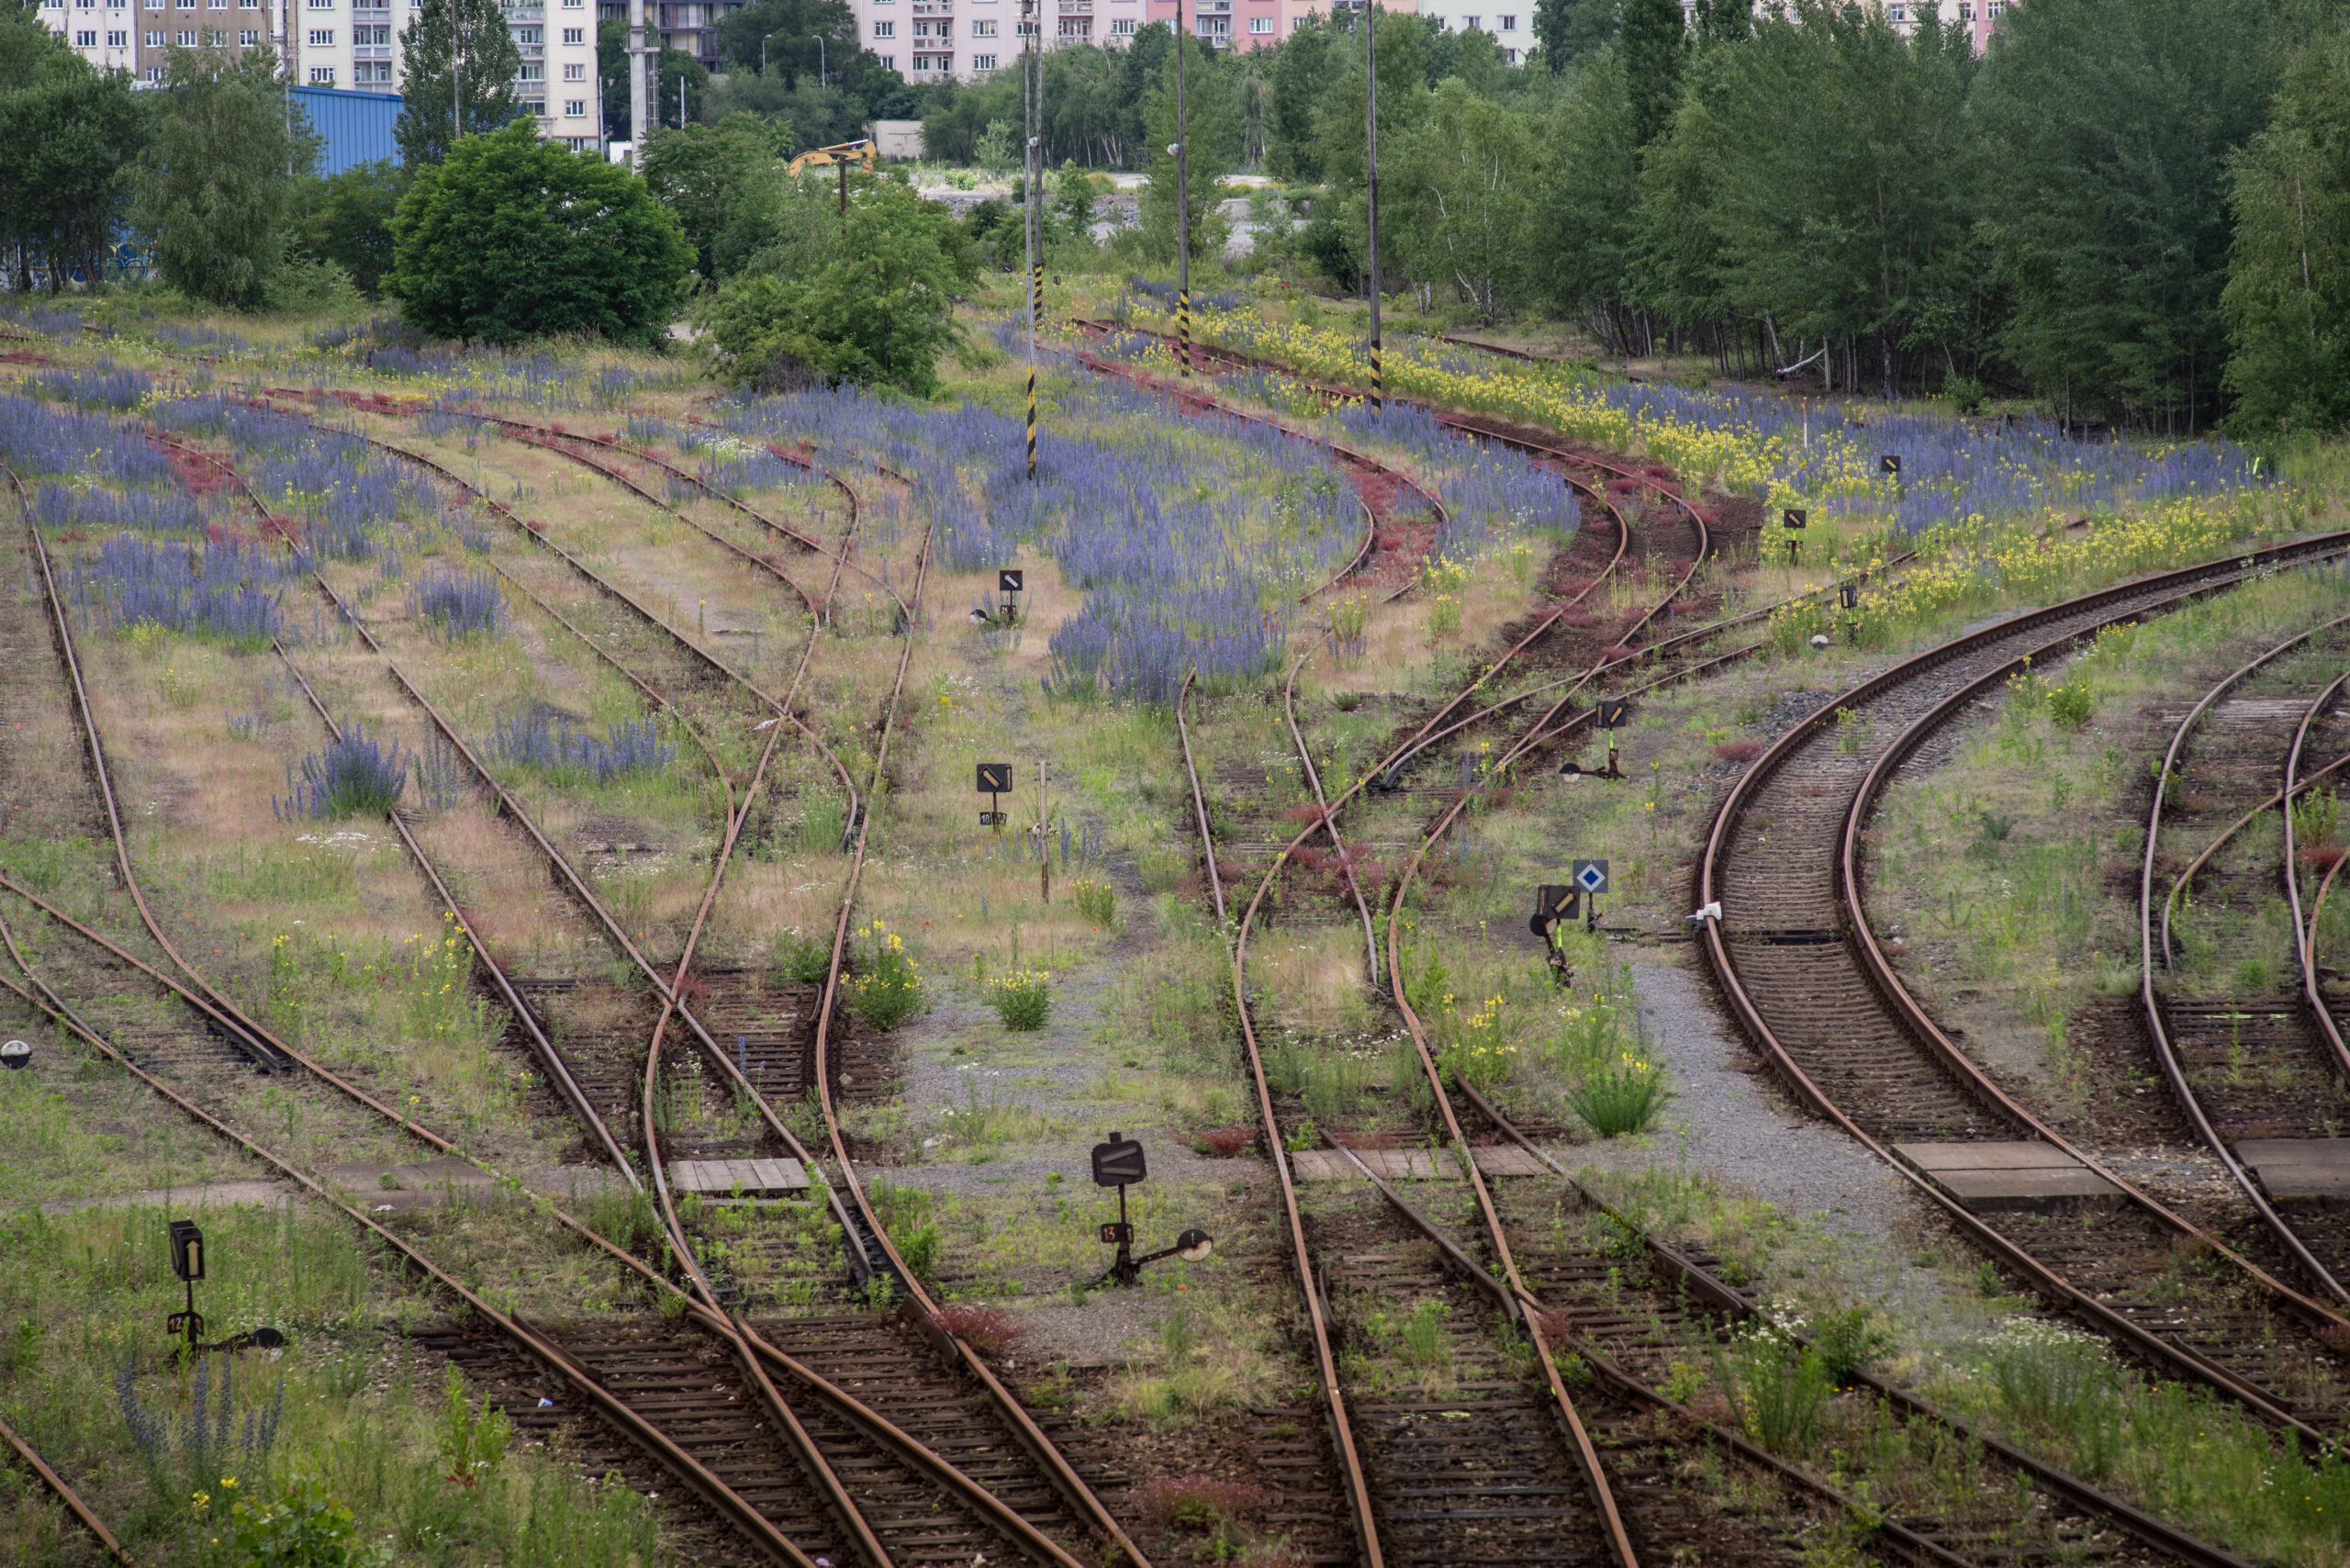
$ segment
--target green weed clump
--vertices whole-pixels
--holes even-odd
[[[829,974],[832,956],[830,945],[820,938],[800,936],[797,932],[789,932],[779,936],[774,947],[777,969],[787,981],[801,984],[822,984]]]
[[[1049,977],[1041,971],[1024,969],[986,981],[988,1000],[1005,1028],[1024,1033],[1043,1028],[1054,1002]]]
[[[1074,884],[1073,898],[1080,912],[1097,928],[1115,930],[1116,925],[1116,888],[1109,882],[1091,879],[1080,879]]]
[[[1586,1002],[1579,1003],[1571,995],[1561,1015],[1561,1024],[1552,1054],[1567,1081],[1563,1095],[1579,1117],[1603,1138],[1642,1133],[1653,1125],[1673,1095],[1662,1069],[1640,1043],[1627,1037],[1626,1021],[1633,1005],[1626,971],[1622,993],[1595,991]]]
[[[1823,1410],[1835,1390],[1836,1377],[1818,1349],[1799,1346],[1788,1328],[1764,1318],[1751,1323],[1715,1355],[1717,1376],[1749,1439],[1775,1453],[1796,1456],[1812,1450],[1818,1439]]]
[[[850,1005],[856,1015],[874,1027],[887,1030],[923,1010],[927,1002],[917,962],[907,950],[903,938],[878,919],[855,934],[859,940],[870,940],[870,946],[860,952],[855,975],[848,981]]]

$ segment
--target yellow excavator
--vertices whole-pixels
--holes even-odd
[[[788,174],[796,179],[807,167],[857,162],[867,174],[874,173],[877,166],[876,146],[872,140],[867,139],[810,150],[791,160],[788,166]]]

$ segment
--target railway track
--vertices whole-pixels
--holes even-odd
[[[1324,789],[1293,716],[1298,661],[1285,684],[1284,706],[1317,807],[1316,820],[1276,856],[1234,924],[1233,996],[1267,1153],[1274,1167],[1292,1260],[1299,1281],[1326,1412],[1327,1434],[1363,1563],[1601,1560],[1634,1568],[1638,1559],[1600,1456],[1554,1361],[1539,1321],[1513,1308],[1510,1333],[1524,1335],[1544,1372],[1539,1393],[1529,1396],[1517,1378],[1498,1375],[1499,1361],[1517,1340],[1496,1338],[1473,1305],[1450,1304],[1428,1277],[1438,1265],[1412,1253],[1374,1218],[1367,1237],[1306,1216],[1286,1149],[1312,1126],[1295,1101],[1276,1102],[1254,1017],[1247,970],[1248,942],[1270,893],[1306,837],[1326,833],[1344,867],[1347,847],[1335,830],[1335,804]],[[1336,1315],[1335,1285],[1352,1282],[1355,1302],[1398,1291],[1428,1300],[1449,1360],[1467,1362],[1476,1370],[1441,1412],[1363,1388],[1359,1360],[1338,1355],[1345,1325]],[[1211,885],[1220,913],[1230,914],[1189,732],[1187,679],[1176,709]],[[1390,773],[1476,690],[1472,685],[1383,758],[1379,772]],[[1579,603],[1621,566],[1632,532],[1612,507],[1617,539],[1606,568],[1569,601]],[[1519,657],[1563,612],[1563,607],[1540,619],[1501,662]],[[1348,868],[1344,879],[1371,946],[1374,938],[1360,890]],[[1371,947],[1369,974],[1378,973],[1378,952]],[[1348,1244],[1371,1250],[1338,1254]]]
[[[115,1561],[128,1568],[139,1568],[138,1559],[127,1550],[75,1491],[14,1428],[0,1421],[0,1443],[48,1490],[74,1519]]]
[[[2342,553],[2343,536],[2324,535],[2143,579],[2013,618],[1929,650],[1834,698],[1770,746],[1735,783],[1717,812],[1699,866],[1697,904],[1723,908],[1700,931],[1707,960],[1737,1019],[1796,1098],[1884,1159],[2004,1271],[2138,1361],[2210,1387],[2319,1446],[2339,1422],[2338,1396],[2327,1392],[2332,1352],[2318,1337],[2343,1323],[2333,1313],[2138,1190],[1999,1090],[1936,1025],[1895,974],[1861,904],[1860,835],[1879,794],[1916,747],[2030,657],[2040,666],[2098,629],[2162,611],[2278,566]],[[1958,1195],[1969,1183],[1946,1172],[2020,1158],[2076,1172],[2063,1178],[2114,1209],[2039,1214],[1971,1207]],[[2183,1274],[2172,1260],[2206,1250],[2224,1277],[2206,1287]]]
[[[885,1424],[879,1424],[886,1441],[893,1444],[900,1454],[917,1469],[925,1471],[925,1481],[929,1483],[946,1482],[946,1492],[961,1494],[954,1499],[957,1505],[976,1510],[979,1526],[979,1540],[987,1540],[999,1539],[989,1530],[1008,1533],[1020,1545],[1043,1561],[1066,1561],[1066,1554],[1039,1534],[1018,1515],[1010,1513],[980,1489],[956,1474],[932,1453],[900,1432],[888,1428]],[[982,1448],[1000,1448],[1015,1450],[1034,1441],[1041,1443],[1041,1434],[1036,1433],[1023,1413],[1018,1413],[1014,1407],[1010,1423],[1012,1441],[1005,1441],[1003,1413],[1000,1410],[984,1410],[979,1407],[986,1402],[968,1402],[974,1406],[964,1412],[963,1419],[968,1427],[971,1417],[980,1417],[979,1427],[988,1426],[987,1417],[994,1417],[996,1430],[991,1433],[981,1431],[979,1435]],[[778,1358],[770,1346],[762,1342],[757,1344],[755,1357],[748,1355],[742,1357],[744,1371],[751,1374],[743,1381],[764,1384],[766,1376],[760,1369],[762,1363],[774,1360],[794,1377],[802,1381],[811,1381],[811,1374],[805,1365],[787,1358]],[[1071,1483],[1074,1489],[1091,1507],[1087,1508],[1080,1506],[1074,1512],[1097,1516],[1100,1522],[1108,1523],[1113,1537],[1116,1528],[1107,1515],[1066,1469],[1065,1462],[1061,1467],[1063,1474],[1052,1475],[1053,1465],[1047,1462],[1042,1467],[1055,1484]],[[823,1386],[821,1379],[813,1379],[833,1405],[852,1410],[860,1428],[870,1433],[877,1426],[877,1418],[870,1408],[857,1406],[853,1400],[844,1401],[842,1390]],[[702,1325],[725,1338],[738,1340],[736,1325],[730,1325],[727,1319],[711,1315]],[[904,1506],[901,1506],[892,1525],[886,1527],[903,1536],[911,1518]],[[789,1422],[789,1413],[781,1408],[780,1401],[769,1397],[767,1402],[771,1410],[785,1421]],[[951,1336],[934,1336],[947,1340],[946,1347],[950,1353],[959,1350],[968,1356],[968,1349],[952,1340]],[[978,1381],[984,1384],[993,1383],[982,1365],[977,1368]],[[861,1473],[870,1473],[873,1459],[868,1454],[861,1462]],[[835,1496],[834,1512],[836,1516],[852,1511],[840,1506],[840,1499]],[[1008,1395],[1002,1394],[999,1385],[995,1390],[998,1404],[1008,1403]],[[938,1427],[938,1410],[930,1411],[931,1425]],[[690,1247],[680,1246],[680,1254],[690,1260]],[[933,1406],[938,1405],[938,1392],[934,1386],[931,1391]],[[562,858],[546,846],[551,858],[560,864]],[[789,1142],[789,1135],[778,1125],[775,1129]],[[739,828],[740,811],[730,812]],[[975,1521],[966,1520],[963,1534],[970,1534],[969,1525]],[[964,1431],[965,1446],[969,1446],[970,1432]],[[834,1325],[834,1330],[845,1331],[846,1325]],[[615,930],[614,934],[625,945],[625,936]],[[1129,1551],[1129,1555],[1139,1561],[1139,1553]],[[718,1052],[719,1059],[723,1066],[723,1052]],[[771,1110],[767,1115],[771,1123],[774,1119]],[[946,1534],[951,1537],[957,1532],[950,1530]],[[664,1283],[655,1277],[654,1283]],[[1050,1459],[1058,1459],[1058,1454],[1051,1454]],[[633,1264],[642,1271],[642,1264]],[[803,1458],[807,1450],[802,1444]],[[902,662],[900,675],[902,681]],[[1050,1444],[1042,1444],[1047,1450]],[[730,1403],[733,1394],[727,1394]]]
[[[2223,972],[2242,960],[2260,970],[2281,956],[2268,951],[2252,910],[2227,921],[2239,897],[2252,904],[2282,883],[2293,918],[2290,970],[2299,977],[2312,961],[2310,924],[2301,919],[2295,810],[2284,810],[2277,861],[2239,849],[2244,828],[2271,807],[2296,801],[2350,757],[2303,777],[2300,765],[2311,733],[2339,728],[2327,714],[2350,676],[2336,676],[2303,703],[2290,685],[2261,680],[2264,671],[2303,651],[2341,658],[2344,617],[2288,637],[2220,678],[2180,721],[2162,759],[2141,867],[2142,1003],[2161,1070],[2194,1127],[2284,1254],[2284,1265],[2335,1304],[2350,1303],[2350,1226],[2320,1192],[2344,1113],[2344,1078],[2350,1065],[2313,972],[2290,990],[2266,986],[2250,995],[2186,989],[2175,924],[2190,895],[2214,895],[2222,920],[2208,934],[2211,967]],[[2162,876],[2164,828],[2192,844],[2204,838],[2212,819],[2243,801],[2265,798],[2262,805],[2234,817],[2177,876]],[[2198,903],[2198,925],[2216,924]]]

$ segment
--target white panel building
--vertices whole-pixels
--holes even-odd
[[[44,0],[40,15],[75,50],[96,65],[132,71],[142,84],[161,82],[166,52],[173,47],[244,50],[268,44],[276,48],[296,82],[311,85],[386,93],[400,91],[399,38],[416,7],[413,0]],[[564,140],[576,151],[596,151],[601,147],[601,123],[597,99],[596,8],[588,0],[505,0],[504,9],[523,63],[516,85],[524,107],[539,118],[543,134]]]

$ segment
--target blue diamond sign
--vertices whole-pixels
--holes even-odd
[[[1595,895],[1608,890],[1609,876],[1608,861],[1602,859],[1579,859],[1572,862],[1572,880],[1587,894]]]

